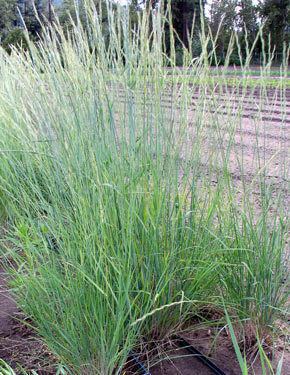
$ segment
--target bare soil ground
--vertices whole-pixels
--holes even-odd
[[[229,334],[225,329],[219,332],[204,328],[200,328],[192,332],[186,333],[182,335],[190,345],[197,349],[208,358],[222,371],[227,375],[239,375],[241,372]],[[160,354],[160,362],[150,370],[151,375],[210,375],[214,373],[205,365],[198,360],[194,355],[189,353],[186,349],[181,349],[176,345],[174,341],[170,341]],[[279,346],[269,348],[268,353],[275,370],[279,361],[283,353],[283,368],[282,374],[286,375],[290,373],[290,352],[283,352],[283,351],[285,346],[281,341]],[[249,355],[252,365],[249,371],[249,375],[262,375],[261,365],[256,351],[252,347],[252,356]]]
[[[237,191],[243,191],[245,187],[248,189],[256,209],[259,210],[260,206],[259,196],[261,192],[259,182],[259,176],[262,176],[271,195],[274,210],[275,200],[282,199],[285,208],[290,206],[289,186],[290,146],[290,89],[281,90],[268,89],[262,92],[257,89],[233,88],[219,87],[214,89],[209,88],[208,95],[202,94],[193,88],[190,108],[187,113],[189,122],[187,138],[181,156],[185,160],[189,160],[191,150],[194,146],[196,137],[200,137],[198,142],[202,144],[202,150],[201,161],[204,173],[210,164],[210,158],[214,158],[216,173],[211,170],[208,174],[214,184],[218,181],[219,171],[223,170],[223,155],[228,151],[229,162],[228,168]],[[178,108],[184,104],[180,101],[172,100],[170,93],[165,93],[162,100],[169,116],[173,117],[177,123],[179,116]],[[206,122],[201,130],[197,117],[201,116]],[[170,113],[172,106],[176,108],[174,114]],[[232,141],[232,148],[228,150],[228,145]],[[178,139],[178,129],[176,129],[176,139]],[[242,199],[241,193],[237,199]]]
[[[55,360],[50,352],[33,331],[25,323],[24,325],[25,318],[21,313],[14,300],[8,286],[8,277],[3,268],[0,268],[0,359],[4,360],[15,370],[17,374],[21,374],[22,368],[30,374],[32,370],[37,371],[38,375],[55,375],[56,371],[54,366]]]

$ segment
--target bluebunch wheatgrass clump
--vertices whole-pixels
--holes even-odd
[[[103,33],[100,16],[95,9],[88,7],[86,27],[73,22],[67,35],[57,23],[51,30],[43,29],[43,39],[35,45],[30,41],[27,53],[14,51],[10,56],[0,51],[0,117],[0,206],[10,236],[17,246],[13,256],[19,268],[14,274],[14,292],[23,311],[30,316],[38,332],[57,357],[76,374],[111,374],[122,369],[130,352],[142,340],[164,337],[177,330],[203,307],[227,308],[238,319],[251,320],[260,336],[284,309],[285,285],[280,282],[286,275],[285,235],[288,227],[283,210],[285,185],[276,193],[266,175],[272,161],[279,162],[281,178],[286,175],[285,165],[286,157],[281,144],[280,153],[269,159],[262,154],[258,140],[253,155],[253,175],[247,176],[247,158],[236,150],[247,98],[259,90],[260,102],[251,135],[256,138],[264,130],[257,127],[264,114],[264,105],[271,114],[270,104],[263,104],[267,99],[267,66],[261,67],[261,78],[250,92],[245,86],[233,86],[224,73],[218,78],[211,73],[208,61],[215,55],[206,48],[210,37],[204,29],[200,40],[205,47],[197,60],[186,51],[183,71],[175,67],[173,44],[170,56],[165,55],[163,47],[164,31],[168,22],[162,12],[141,12],[137,28],[132,33],[126,9],[108,10],[109,34]],[[281,77],[281,86],[273,93],[286,105],[285,88]],[[216,93],[225,96],[223,108]],[[285,125],[285,116],[280,125],[281,133]],[[253,203],[253,190],[258,192]],[[246,78],[249,67],[245,66],[244,71]]]

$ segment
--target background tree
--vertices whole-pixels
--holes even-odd
[[[241,0],[238,2],[238,6],[236,10],[237,15],[236,30],[239,40],[240,48],[243,58],[245,59],[247,52],[247,46],[252,46],[256,38],[259,29],[258,18],[258,9],[256,4],[254,4],[253,0]],[[261,49],[261,43],[260,39],[256,42],[255,53],[253,57],[253,62],[257,58],[258,61]],[[240,58],[238,55],[237,51],[235,51],[237,62]]]
[[[175,0],[171,1],[167,0],[143,0],[143,4],[147,7],[152,7],[153,9],[159,6],[163,5],[166,10],[170,2],[172,17],[173,27],[184,46],[188,48],[189,44],[188,36],[191,32],[193,23],[193,19],[195,19],[195,26],[198,28],[200,25],[201,7],[204,11],[204,7],[206,2],[205,0]]]
[[[84,25],[86,22],[86,6],[87,0],[78,0],[77,2],[74,0],[63,0],[59,3],[58,10],[58,14],[60,18],[60,22],[64,25],[70,24],[70,20],[71,16],[76,22],[77,13]],[[93,2],[97,10],[101,10],[103,15],[103,23],[107,21],[107,5],[105,0],[94,0]]]
[[[184,46],[187,48],[189,47],[189,41],[188,37],[191,31],[193,23],[195,17],[195,25],[198,29],[200,22],[200,17],[201,11],[200,4],[199,0],[178,0],[172,2],[172,18],[173,26],[177,33]],[[168,1],[165,1],[165,6],[166,6]]]
[[[238,15],[237,20],[238,18],[238,20],[237,24],[243,36],[245,33],[245,29],[246,29],[249,42],[251,43],[254,41],[259,26],[258,25],[257,15],[258,10],[257,6],[253,3],[253,0],[240,0],[238,6],[239,4],[239,7],[237,11]]]
[[[21,28],[13,28],[7,35],[2,44],[2,46],[6,52],[10,54],[13,48],[16,47],[23,50],[24,51],[28,49],[28,43],[25,34]]]
[[[214,35],[215,35],[219,32],[217,39],[217,49],[216,47],[217,54],[221,62],[223,62],[225,57],[231,35],[237,27],[238,17],[237,11],[238,4],[238,0],[213,0],[210,8],[209,25]]]
[[[8,0],[10,1],[4,0],[0,0],[0,38],[2,37],[3,38],[8,31],[14,26],[15,26],[15,21],[17,13],[17,0]]]
[[[45,9],[43,0],[38,0],[30,1],[32,0],[27,0],[25,1],[24,2],[23,12],[22,14],[25,25],[30,34],[31,37],[35,39],[37,38],[40,32],[41,28],[41,26],[37,16],[36,11],[40,18],[44,15],[44,11]]]
[[[259,13],[261,18],[265,23],[265,32],[271,35],[271,45],[273,49],[275,47],[276,51],[281,53],[283,49],[283,42],[289,43],[290,21],[290,0],[265,0],[259,2]]]

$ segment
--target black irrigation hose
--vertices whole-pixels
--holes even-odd
[[[131,357],[131,361],[134,362],[135,365],[138,370],[138,373],[139,371],[141,375],[151,375],[150,372],[148,372],[145,366],[141,361],[138,356],[133,352],[131,352],[129,356],[130,359]]]
[[[195,356],[198,360],[206,366],[216,375],[227,375],[219,368],[210,360],[198,350],[191,345],[188,341],[179,336],[174,336],[174,338],[178,343],[179,346]],[[145,366],[139,358],[138,355],[133,352],[131,352],[129,356],[130,362],[133,362],[136,368],[141,375],[152,375],[147,370]]]
[[[178,341],[179,346],[184,349],[185,349],[192,354],[201,362],[209,368],[210,368],[215,375],[227,375],[210,360],[198,350],[191,345],[191,344],[181,337],[177,336],[173,337]]]

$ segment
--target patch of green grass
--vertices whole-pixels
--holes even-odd
[[[179,74],[173,77],[169,75],[167,79],[168,83],[171,84],[177,83],[182,84],[193,84],[197,86],[200,85],[207,85],[211,87],[219,86],[224,85],[228,87],[233,86],[231,87],[252,88],[271,88],[275,89],[290,88],[290,80],[287,78],[276,78],[264,76],[255,78],[251,77],[221,77],[213,75],[209,75],[205,77],[200,77],[192,75],[188,76]]]
[[[262,65],[261,68],[254,69],[254,70],[249,69],[251,70],[245,69],[247,70],[236,68],[238,69],[232,68],[234,69],[224,69],[222,68],[212,71],[218,74],[220,74],[234,76],[240,77],[241,76],[252,77],[250,76],[259,77],[260,75],[264,76],[265,74],[263,71],[264,69]],[[286,77],[290,77],[290,72],[281,70],[283,71],[271,69],[267,70],[267,74],[270,78],[277,77],[275,78]]]
[[[273,78],[290,77],[290,71],[284,68],[280,70],[266,68],[262,66],[252,70],[238,67],[237,68],[233,67],[221,67],[217,68],[213,67],[210,68],[211,75],[216,76],[225,76],[242,77],[240,76],[251,78],[251,77],[256,78],[260,76],[264,77],[266,74],[269,78]],[[184,69],[184,67],[180,67],[177,71],[182,72],[182,71],[186,74],[190,75],[190,69]],[[171,72],[169,67],[168,72],[169,75],[175,72]]]
[[[222,70],[223,75],[224,74],[233,75],[241,76],[239,75],[254,76],[259,76],[260,74],[260,70],[259,68],[252,70],[251,69],[243,71],[238,68],[237,70],[235,69]],[[288,71],[284,72],[283,70],[282,72],[279,70],[271,69],[268,71],[268,75],[271,77],[272,76],[280,77],[282,75],[283,77],[286,73],[287,78],[288,77],[290,76],[290,72]],[[263,73],[263,65],[261,68],[261,69]]]

